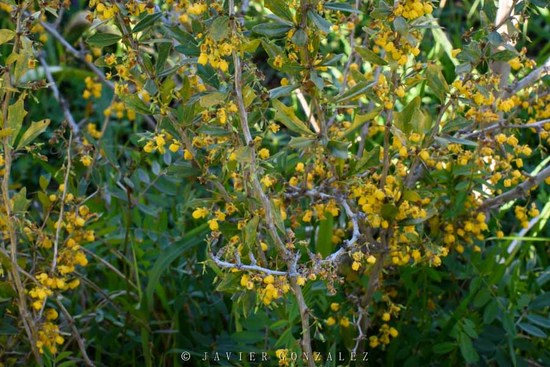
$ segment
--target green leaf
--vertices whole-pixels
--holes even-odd
[[[476,147],[478,146],[477,142],[471,141],[466,139],[458,138],[448,136],[446,137],[435,137],[435,140],[439,142],[441,144],[445,146],[446,146],[450,143],[452,143],[469,146]]]
[[[228,16],[221,16],[215,18],[215,19],[210,26],[209,31],[209,35],[214,41],[218,42],[228,37],[230,33],[229,20]]]
[[[370,14],[373,18],[378,19],[386,19],[392,14],[393,10],[386,2],[382,1],[380,1],[378,7],[373,10]]]
[[[536,326],[531,324],[523,322],[518,324],[518,325],[522,330],[531,335],[537,337],[543,338],[547,338],[547,335],[543,330]]]
[[[289,5],[286,1],[282,0],[265,0],[264,3],[266,8],[270,10],[274,14],[290,22],[293,22],[293,18]]]
[[[325,33],[329,33],[331,28],[332,24],[315,11],[310,10],[307,14],[309,20],[313,22],[318,29]]]
[[[157,12],[159,13],[148,14],[141,19],[132,30],[132,33],[136,33],[142,31],[148,27],[154,24],[158,19],[162,17],[163,13],[161,12]]]
[[[348,159],[348,149],[350,145],[350,143],[348,142],[344,142],[332,140],[331,140],[327,143],[327,147],[331,154],[332,155],[337,158],[344,159]]]
[[[505,62],[510,60],[518,56],[518,53],[510,50],[504,50],[498,52],[491,56],[492,59],[497,61],[501,61]]]
[[[405,36],[408,32],[408,25],[404,18],[400,16],[399,16],[394,19],[393,23],[395,31],[401,35],[401,36]]]
[[[271,22],[267,23],[259,24],[253,27],[252,31],[258,34],[263,35],[270,38],[284,37],[288,33],[292,27],[291,25],[279,23]]]
[[[441,71],[441,67],[437,65],[430,64],[427,66],[426,77],[428,85],[434,93],[442,103],[445,101],[447,93],[449,92],[449,87]]]
[[[13,144],[21,128],[24,118],[27,114],[24,108],[25,93],[23,93],[16,102],[8,107],[8,122],[7,126],[12,130],[12,136],[11,134],[10,144]]]
[[[86,41],[88,45],[98,47],[103,47],[112,45],[117,43],[121,38],[121,36],[116,34],[104,33],[95,33],[95,34],[89,37],[88,37],[87,41]]]
[[[478,338],[478,334],[476,330],[475,331],[475,326],[474,322],[469,319],[464,319],[463,322],[463,330],[469,337],[473,339],[477,339]]]
[[[288,145],[291,148],[297,149],[306,148],[312,145],[316,140],[315,138],[296,137],[292,137]]]
[[[148,273],[149,277],[145,293],[149,308],[153,307],[153,295],[162,275],[176,259],[180,259],[180,256],[187,250],[202,243],[204,240],[208,224],[204,223],[185,234],[184,238],[170,245],[168,249],[161,251],[159,256]]]
[[[262,39],[261,44],[264,49],[268,55],[270,59],[274,59],[277,55],[281,55],[284,53],[283,52],[282,48],[276,45],[272,42],[270,42],[264,39]]]
[[[456,349],[457,345],[456,343],[450,342],[444,342],[435,345],[432,347],[432,351],[437,354],[446,354]]]
[[[279,121],[283,124],[290,130],[297,133],[302,135],[311,136],[315,135],[295,114],[292,108],[288,107],[281,102],[277,100],[273,100],[272,102],[275,109],[275,120]]]
[[[381,210],[381,216],[385,219],[389,221],[393,220],[397,215],[399,213],[399,209],[393,204],[387,203],[389,204],[383,204]]]
[[[15,36],[15,32],[13,30],[7,29],[0,29],[0,45],[1,45],[12,40]]]
[[[380,160],[379,156],[380,156],[381,147],[378,145],[371,150],[364,154],[358,162],[353,172],[362,172],[367,169],[380,165]]]
[[[30,203],[30,199],[29,201],[26,196],[27,190],[26,192],[26,187],[23,187],[22,189],[13,196],[13,212],[16,213],[21,213],[26,212]]]
[[[364,60],[376,65],[381,65],[383,66],[388,64],[385,60],[375,53],[369,49],[365,47],[361,46],[359,46],[355,48],[357,52]]]
[[[498,314],[498,303],[496,300],[492,300],[485,308],[483,315],[483,320],[484,324],[491,324],[496,318]]]
[[[343,12],[344,13],[351,13],[362,14],[363,12],[351,6],[350,4],[346,3],[328,2],[330,3],[324,3],[323,6],[326,9]]]
[[[380,115],[381,108],[376,106],[373,110],[363,115],[359,114],[356,114],[352,123],[349,128],[348,128],[343,132],[343,136],[347,137],[359,128],[363,126],[367,121],[370,121]]]
[[[460,334],[459,335],[459,344],[462,355],[467,363],[475,363],[479,360],[479,356],[475,349],[474,350],[473,344],[469,336],[463,333],[462,333]]]
[[[343,93],[343,94],[336,96],[333,102],[336,103],[341,103],[348,100],[355,98],[364,94],[368,91],[367,90],[373,87],[374,83],[369,83],[364,81],[358,83],[354,86]]]
[[[545,328],[550,328],[550,318],[548,317],[543,317],[538,315],[530,314],[528,316],[527,314],[527,319],[533,323]]]
[[[544,308],[550,306],[550,293],[545,292],[536,297],[529,305],[529,309],[535,310]]]
[[[248,221],[244,229],[244,242],[246,246],[250,249],[252,249],[253,248],[256,241],[258,224],[259,224],[259,216],[256,215],[251,219]]]
[[[324,214],[326,219],[320,221],[316,244],[316,252],[320,254],[324,258],[330,255],[332,251],[333,247],[332,240],[334,219],[331,213],[325,212]]]
[[[401,112],[394,113],[395,117],[394,122],[396,127],[400,129],[404,134],[409,135],[412,131],[419,132],[423,132],[416,128],[415,129],[415,125],[418,127],[419,121],[415,121],[414,117],[420,113],[420,108],[421,100],[419,96],[417,96],[409,102]]]
[[[46,119],[36,122],[32,122],[31,126],[25,131],[23,135],[19,141],[16,149],[18,150],[30,144],[42,133],[43,133],[50,123],[50,119]]]
[[[225,99],[228,96],[224,93],[218,92],[214,92],[207,94],[200,97],[199,102],[200,106],[205,108],[209,108],[222,103]]]
[[[291,85],[283,86],[271,89],[269,92],[269,98],[272,99],[277,99],[277,98],[289,95],[292,91],[299,87],[299,84],[293,84]]]
[[[460,130],[472,124],[472,121],[465,118],[461,116],[459,116],[454,119],[450,121],[445,123],[445,124],[442,128],[442,132],[446,133],[450,133],[455,131]]]
[[[491,298],[491,294],[487,288],[482,288],[478,293],[474,299],[473,303],[475,308],[480,308],[484,306]]]
[[[147,105],[136,95],[135,94],[132,94],[128,95],[120,96],[120,98],[128,107],[132,108],[137,112],[146,115],[151,115],[152,113],[149,109]]]
[[[296,45],[301,47],[305,45],[307,41],[307,35],[304,30],[300,29],[296,30],[291,39],[293,43],[297,44]]]

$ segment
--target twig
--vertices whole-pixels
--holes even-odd
[[[10,196],[9,185],[12,162],[12,149],[9,135],[2,138],[4,165],[1,186],[3,204],[5,213],[7,232],[9,240],[10,257],[12,268],[10,272],[10,279],[14,284],[18,298],[17,305],[20,314],[21,320],[29,341],[31,349],[37,363],[42,365],[42,358],[36,345],[37,337],[37,332],[35,324],[28,309],[25,289],[21,280],[18,263],[18,241],[13,214],[13,206]],[[13,94],[13,87],[11,84],[11,75],[9,68],[4,76],[4,87],[6,91],[3,97],[2,113],[3,129],[7,128],[8,121],[8,114],[10,101]],[[23,15],[27,4],[26,1],[22,6],[17,8],[16,27],[16,35],[11,55],[15,55],[19,53],[21,46],[21,41],[20,37],[24,34],[23,21]]]
[[[487,199],[477,208],[481,211],[488,210],[499,206],[516,198],[525,196],[529,193],[530,189],[538,185],[543,182],[546,178],[550,177],[550,165],[537,174],[536,176],[528,177],[523,183],[508,191],[496,197]]]
[[[474,137],[494,130],[501,129],[515,129],[513,128],[521,129],[525,129],[532,128],[539,129],[545,125],[545,124],[550,123],[550,119],[541,120],[536,122],[525,124],[516,124],[506,125],[501,122],[496,123],[486,127],[481,130],[470,133],[462,136],[462,138],[466,139]]]
[[[84,247],[80,248],[87,254],[91,256],[100,262],[116,274],[127,282],[133,287],[137,289],[137,286],[129,279],[120,272],[117,268],[112,265],[107,261],[93,252]]]
[[[48,33],[50,33],[57,41],[61,43],[68,52],[78,59],[84,62],[92,72],[98,76],[100,80],[110,88],[114,90],[114,85],[111,81],[107,80],[103,72],[92,63],[85,58],[85,52],[76,50],[52,25],[44,21],[40,21],[40,23]]]
[[[522,242],[522,238],[538,223],[541,218],[541,214],[540,214],[530,220],[527,227],[518,232],[515,239],[511,242],[507,249],[508,254],[512,254],[515,250],[518,245]]]
[[[69,325],[73,331],[73,335],[77,343],[82,354],[82,356],[87,366],[91,366],[91,367],[95,366],[88,356],[86,351],[86,347],[84,341],[79,332],[77,327],[75,325],[75,321],[67,310],[64,306],[61,301],[56,298],[55,301],[59,307],[66,318]]]
[[[321,133],[320,132],[320,127],[312,113],[307,101],[304,96],[300,88],[296,89],[296,95],[308,119],[308,121],[312,126],[317,134]]]
[[[255,265],[248,265],[240,263],[240,261],[236,264],[221,260],[221,259],[210,252],[209,255],[212,260],[219,266],[225,268],[243,270],[251,271],[255,271],[271,275],[286,276],[291,275],[287,272],[279,271],[270,269]]]
[[[70,127],[73,132],[78,139],[79,130],[80,130],[78,125],[75,121],[70,110],[67,102],[63,96],[61,95],[57,85],[51,73],[49,66],[46,61],[42,54],[37,56],[41,64],[44,69],[45,74],[49,84],[49,87],[52,91],[55,99],[57,100],[63,111],[64,116]]]
[[[56,224],[56,231],[54,243],[53,248],[53,254],[52,267],[51,271],[53,275],[55,272],[57,264],[57,257],[59,246],[59,242],[63,218],[65,201],[67,193],[67,188],[71,167],[71,151],[72,137],[73,133],[70,130],[67,152],[67,164],[66,171],[64,179],[64,183],[60,206],[59,218]]]
[[[297,274],[296,269],[296,263],[278,233],[275,224],[272,205],[262,188],[258,178],[256,162],[255,149],[249,149],[250,153],[250,162],[248,165],[248,171],[249,177],[252,181],[253,191],[260,202],[264,210],[264,216],[267,228],[270,235],[274,241],[277,249],[280,252],[288,266],[290,274]],[[244,137],[245,144],[250,147],[253,142],[248,123],[248,116],[246,110],[242,93],[242,69],[241,60],[237,50],[233,50],[232,55],[234,66],[234,85],[239,114],[240,122]],[[311,336],[309,318],[309,310],[305,302],[301,288],[297,283],[297,275],[292,275],[289,278],[299,309],[302,326],[302,348],[304,353],[309,356],[312,356]],[[234,0],[229,0],[228,6],[229,10],[229,15],[231,19],[231,28],[232,34],[236,35],[238,29],[235,17],[235,7]],[[308,358],[308,367],[315,367],[315,363],[312,358]],[[303,10],[308,3],[307,0],[303,0],[302,5]],[[303,22],[305,19],[305,11],[302,12]]]
[[[509,88],[505,94],[506,98],[515,95],[520,91],[534,84],[539,80],[550,72],[550,56],[542,66],[534,70],[529,74],[522,79],[516,82]]]
[[[341,256],[343,256],[359,239],[361,235],[359,228],[358,221],[358,214],[354,213],[349,205],[346,200],[339,200],[340,204],[344,207],[346,214],[350,219],[352,221],[353,229],[352,237],[348,240],[344,241],[344,245],[340,249],[328,256],[328,257],[321,261],[322,264],[332,263],[336,264]]]

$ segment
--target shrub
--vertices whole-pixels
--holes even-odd
[[[235,357],[218,360],[226,352],[266,352],[273,364],[306,366],[373,363],[388,365],[548,365],[548,339],[548,233],[550,169],[547,154],[550,126],[547,49],[537,50],[549,15],[544,1],[476,2],[468,13],[456,5],[421,0],[344,2],[266,0],[262,2],[106,1],[20,1],[0,2],[3,28],[0,32],[2,127],[1,272],[1,359],[5,365],[112,364],[180,365],[180,353],[190,351],[193,365],[242,364]]]

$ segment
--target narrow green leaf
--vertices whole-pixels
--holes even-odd
[[[21,128],[24,118],[27,114],[24,108],[24,101],[26,95],[23,93],[16,102],[8,107],[8,121],[7,125],[12,131],[11,139],[10,140],[10,144],[13,144]]]
[[[445,101],[447,93],[449,92],[449,87],[441,71],[441,67],[437,65],[430,64],[427,66],[426,77],[428,85],[442,103]]]
[[[283,124],[290,130],[294,132],[298,133],[302,135],[311,136],[315,135],[307,126],[307,125],[298,118],[295,114],[292,108],[288,107],[281,102],[277,100],[273,100],[272,102],[275,109],[275,120],[279,121]]]
[[[376,65],[381,65],[383,66],[388,64],[387,62],[378,55],[371,50],[367,48],[362,46],[359,46],[355,48],[357,52],[364,60]]]
[[[331,28],[332,24],[315,11],[310,10],[307,14],[308,18],[313,22],[318,29],[325,33],[329,33]]]
[[[341,103],[348,100],[353,99],[366,93],[374,84],[374,83],[363,82],[359,82],[354,86],[346,91],[342,94],[338,96],[336,96],[333,102],[336,103]]]
[[[543,338],[547,338],[547,335],[543,330],[536,326],[531,324],[523,322],[518,324],[518,325],[522,330],[531,335],[537,337]]]
[[[292,26],[287,24],[277,23],[272,22],[268,23],[259,24],[253,27],[252,31],[258,34],[263,35],[270,38],[284,37],[292,28]]]
[[[527,319],[533,323],[545,328],[550,328],[550,318],[548,317],[543,317],[538,315],[530,314],[528,316],[527,314]]]
[[[350,4],[346,3],[329,2],[322,5],[326,9],[343,12],[344,13],[351,13],[362,14],[363,12],[351,6]]]
[[[432,351],[437,354],[446,354],[456,349],[457,345],[457,344],[450,342],[444,342],[435,345],[432,347]]]
[[[289,4],[283,0],[265,0],[264,3],[266,8],[270,10],[274,14],[292,23],[293,19],[292,13],[290,10]]]
[[[148,14],[141,19],[132,30],[132,33],[136,33],[144,30],[148,27],[154,24],[158,19],[162,17],[163,13],[161,12],[157,12],[159,13]]]
[[[459,335],[459,344],[462,355],[467,363],[474,363],[478,361],[479,360],[479,356],[475,349],[474,350],[473,344],[469,336],[463,333]]]
[[[291,85],[283,86],[271,89],[269,92],[269,95],[270,99],[277,99],[277,98],[289,95],[292,91],[299,87],[299,84],[293,84]]]
[[[324,258],[328,256],[332,251],[333,247],[332,240],[334,219],[331,213],[325,212],[325,219],[320,221],[316,244],[316,252],[320,254]]]
[[[205,223],[186,233],[183,239],[172,244],[169,248],[164,251],[160,252],[160,256],[156,260],[152,268],[148,271],[149,277],[145,293],[149,308],[151,308],[154,300],[153,295],[162,275],[174,261],[178,260],[185,251],[203,242],[206,232],[208,224]]]
[[[95,34],[89,37],[88,37],[87,41],[86,41],[88,45],[98,47],[103,47],[112,45],[117,43],[121,38],[121,36],[116,34],[104,33],[95,33]]]
[[[348,142],[344,142],[332,140],[331,140],[327,143],[327,147],[329,151],[334,157],[342,159],[348,159],[348,149],[350,145],[350,143]]]
[[[8,29],[0,29],[0,45],[1,45],[12,40],[14,38],[15,34],[16,33],[12,30]]]
[[[46,119],[36,122],[32,122],[31,126],[27,129],[19,141],[16,149],[20,149],[30,144],[42,133],[43,133],[50,123],[50,119]]]
[[[248,221],[244,229],[244,242],[248,249],[253,249],[256,241],[258,224],[259,224],[259,216],[258,217],[257,215]]]
[[[226,16],[222,16],[214,18],[215,19],[210,26],[209,31],[209,35],[214,41],[218,42],[229,36],[230,31],[229,22],[229,18]]]
[[[146,115],[151,115],[152,113],[149,109],[147,105],[136,95],[131,94],[133,95],[129,95],[121,96],[120,98],[127,106],[133,108],[137,112]]]
[[[308,147],[312,145],[312,144],[317,140],[313,138],[297,137],[292,137],[288,145],[290,148],[299,149]]]

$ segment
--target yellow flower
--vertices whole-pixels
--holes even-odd
[[[261,177],[263,178],[259,181],[263,184],[268,188],[272,186],[275,182],[275,180],[268,175],[267,175],[263,177]]]
[[[330,317],[326,320],[326,324],[329,326],[333,326],[336,322],[336,321],[332,316]]]
[[[58,317],[58,312],[54,309],[50,308],[46,310],[45,313],[44,313],[47,320],[56,320]]]
[[[201,208],[197,208],[192,214],[193,218],[195,219],[204,218],[208,215],[209,211],[207,208],[203,207]]]
[[[85,155],[80,158],[80,162],[85,166],[87,167],[91,165],[92,161],[92,159],[89,155]]]
[[[330,307],[332,311],[336,312],[339,311],[340,307],[341,306],[337,303],[331,303]]]
[[[212,231],[218,231],[219,229],[219,225],[217,220],[216,219],[212,219],[208,221],[209,227]]]
[[[258,153],[258,154],[261,159],[266,159],[270,157],[270,153],[268,149],[266,148],[262,148]]]
[[[267,276],[263,279],[263,282],[266,284],[273,284],[274,282],[274,277],[273,275],[269,275]]]
[[[345,328],[349,327],[350,326],[350,322],[348,318],[344,316],[345,317],[342,317],[340,321],[340,325]]]
[[[169,149],[170,151],[175,153],[176,152],[180,149],[180,146],[178,142],[174,141],[169,147]]]
[[[311,210],[306,210],[303,215],[302,220],[304,222],[311,222],[312,217],[313,213]]]

